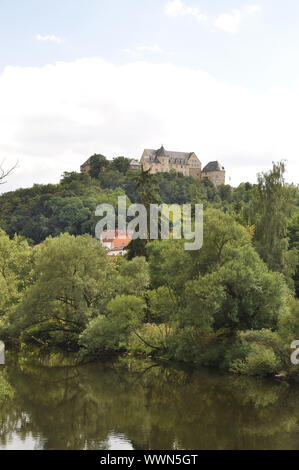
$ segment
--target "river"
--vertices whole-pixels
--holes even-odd
[[[8,355],[8,364],[0,369],[0,449],[86,449],[99,450],[164,449],[299,449],[299,386],[277,381],[241,377],[209,370],[193,370],[136,359],[118,359],[114,363],[78,365],[65,362],[58,354],[37,362],[31,358]]]

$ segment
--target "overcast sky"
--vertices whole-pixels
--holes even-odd
[[[78,171],[81,164],[93,153],[101,153],[110,158],[120,155],[139,159],[144,148],[159,148],[163,143],[166,149],[196,153],[204,165],[211,160],[219,160],[225,167],[233,185],[237,185],[242,181],[255,181],[257,172],[270,168],[273,161],[284,159],[288,160],[288,180],[299,183],[299,0],[263,0],[248,3],[237,0],[0,0],[0,158],[7,168],[18,160],[19,168],[0,190],[5,191],[38,183],[57,183],[63,171]]]

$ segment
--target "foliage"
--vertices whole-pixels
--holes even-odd
[[[98,178],[99,174],[109,166],[109,163],[105,156],[99,154],[95,154],[91,157],[90,158],[89,162],[90,168],[89,173],[92,178]]]
[[[130,160],[122,156],[112,159],[114,160],[110,163],[109,168],[114,171],[118,171],[118,172],[123,174],[126,175],[130,167]]]
[[[185,362],[191,362],[249,375],[272,375],[282,371],[293,376],[297,373],[290,363],[290,343],[299,337],[299,303],[293,297],[292,277],[297,287],[298,214],[299,200],[298,189],[284,184],[284,164],[275,165],[269,173],[260,175],[257,187],[245,182],[235,189],[226,184],[216,188],[207,180],[202,181],[172,173],[152,175],[148,172],[131,172],[127,158],[119,157],[110,162],[102,156],[95,156],[92,174],[65,173],[59,185],[37,186],[1,195],[0,225],[8,232],[0,231],[0,338],[17,346],[36,345],[42,349],[57,348],[80,351],[84,356],[124,352],[160,356]],[[148,216],[151,203],[204,203],[204,248],[195,252],[185,250],[185,240],[149,240],[132,242],[128,257],[110,259],[99,241],[92,236],[96,222],[94,213],[97,205],[103,202],[116,206],[118,196],[126,194],[132,202],[144,203]]]
[[[117,296],[108,303],[107,316],[100,315],[90,322],[86,329],[82,334],[80,338],[80,344],[85,348],[85,352],[89,354],[98,352],[117,351],[126,348],[130,334],[135,330],[142,321],[145,309],[145,304],[144,300],[135,296]]]
[[[166,354],[168,347],[168,339],[171,337],[172,331],[171,327],[166,323],[164,324],[146,323],[141,325],[136,331],[132,332],[129,338],[128,347],[131,353],[137,354],[154,355],[158,351],[160,355],[165,352]]]
[[[284,345],[279,334],[268,329],[262,329],[258,331],[254,331],[250,330],[240,333],[240,339],[243,344],[247,345],[247,349],[245,357],[232,360],[230,369],[232,372],[240,374],[265,376],[270,375],[274,375],[281,371],[284,365],[285,359]]]
[[[11,399],[13,396],[13,389],[7,380],[6,375],[4,372],[0,371],[0,405],[4,400]]]
[[[299,299],[290,299],[289,304],[289,309],[287,313],[280,318],[278,332],[284,342],[289,347],[292,342],[299,339]]]
[[[4,232],[0,230],[0,287],[1,291],[0,302],[0,328],[7,329],[6,320],[6,315],[13,315],[17,306],[21,301],[24,291],[31,283],[32,271],[32,265],[31,250],[27,242],[17,235],[11,240],[9,238]]]
[[[111,282],[115,269],[107,256],[105,250],[99,242],[87,235],[76,238],[65,233],[59,237],[46,239],[44,246],[39,246],[34,249],[34,268],[33,281],[24,294],[21,302],[13,313],[8,312],[4,317],[4,321],[11,337],[15,338],[19,337],[23,341],[38,341],[42,344],[63,344],[67,347],[74,346],[79,335],[86,326],[89,320],[96,316],[98,309],[103,309],[112,295],[112,287]]]
[[[118,197],[125,194],[122,189],[108,190],[102,190],[98,184],[90,184],[90,178],[85,174],[65,173],[60,185],[50,185],[44,186],[36,185],[28,189],[22,189],[0,196],[0,225],[11,238],[15,233],[25,237],[34,244],[42,243],[49,235],[55,237],[63,233],[67,232],[73,235],[94,234],[96,222],[95,212],[97,205],[105,203],[110,204],[116,208],[118,201]]]
[[[273,165],[273,168],[269,172],[258,175],[258,183],[254,189],[253,195],[252,214],[255,224],[255,233],[254,240],[256,248],[261,257],[267,264],[271,270],[283,272],[290,286],[293,286],[292,280],[298,260],[298,255],[296,249],[289,249],[289,240],[287,236],[287,231],[289,220],[292,214],[293,191],[291,187],[287,185],[284,178],[285,168],[284,161]]]
[[[146,290],[150,283],[149,268],[145,258],[141,257],[137,257],[132,260],[127,261],[121,260],[118,271],[118,275],[116,279],[116,287],[115,289],[118,294],[135,295],[141,296],[141,297],[145,295]]]
[[[299,252],[299,217],[298,210],[299,212],[299,207],[296,207],[297,211],[297,214],[293,216],[293,217],[290,221],[290,223],[288,229],[289,245],[291,250],[296,250],[298,254]],[[294,281],[296,296],[299,297],[299,264],[297,260],[296,270],[295,271]]]
[[[157,183],[154,175],[150,174],[150,170],[144,171],[143,168],[140,173],[136,178],[137,202],[145,207],[147,215],[147,240],[138,239],[136,240],[133,239],[130,243],[128,247],[128,258],[131,259],[137,256],[146,256],[146,244],[150,237],[150,208],[151,204],[158,204],[160,201],[157,193],[158,193]]]
[[[261,376],[273,375],[279,372],[281,365],[272,349],[267,347],[263,345],[254,344],[251,346],[251,350],[245,360],[238,359],[234,361],[230,369],[232,372],[241,374]]]

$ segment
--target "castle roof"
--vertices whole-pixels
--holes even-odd
[[[162,145],[160,149],[158,151],[157,149],[156,155],[157,157],[166,156],[164,157],[168,156],[163,145]]]
[[[209,172],[220,171],[224,171],[224,167],[217,161],[212,161],[214,162],[210,162],[203,168],[202,172],[206,173]]]
[[[169,157],[169,162],[172,163],[183,164],[187,164],[187,163],[189,159],[194,153],[195,152],[179,152],[164,150],[166,149],[162,146],[161,148],[157,150],[153,149],[145,149],[148,158],[151,163],[159,161],[157,159],[157,157],[161,156],[165,156]]]

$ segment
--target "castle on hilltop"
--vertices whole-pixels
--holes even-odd
[[[202,164],[194,152],[188,152],[166,151],[163,144],[159,150],[150,149],[145,149],[143,153],[140,161],[136,160],[130,160],[130,169],[134,171],[140,171],[142,167],[144,171],[148,171],[152,174],[163,172],[164,173],[174,172],[181,173],[185,176],[191,176],[198,179],[204,179],[206,178],[212,182],[216,187],[220,185],[225,184],[226,174],[224,167],[217,161],[209,162],[202,170]],[[90,172],[90,163],[91,157],[81,166],[81,172],[86,173]]]
[[[195,178],[202,179],[207,178],[216,186],[218,186],[225,183],[226,173],[224,167],[217,161],[209,162],[202,170],[202,164],[194,152],[185,152],[167,151],[163,146],[159,150],[145,149],[141,158],[140,163],[135,160],[131,160],[131,169],[136,170],[143,168],[145,171],[150,170],[150,173],[169,172],[173,171],[181,173],[185,176],[191,176]]]

